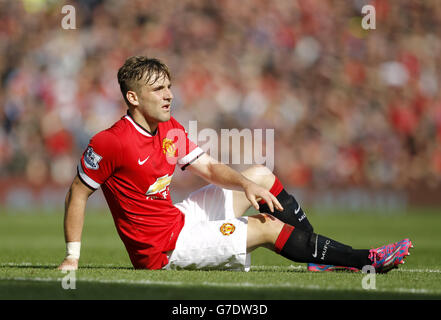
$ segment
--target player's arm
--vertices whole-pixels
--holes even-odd
[[[76,270],[78,267],[79,254],[80,252],[81,238],[83,227],[86,204],[89,197],[94,191],[94,190],[84,184],[77,175],[74,179],[70,188],[66,196],[65,203],[64,230],[66,245],[66,256],[64,260],[57,269],[62,270]]]
[[[244,191],[246,196],[256,210],[259,209],[258,201],[262,199],[267,203],[271,211],[274,212],[274,206],[279,210],[283,210],[283,208],[277,199],[269,191],[250,180],[240,173],[228,166],[217,161],[205,153],[187,167],[187,170],[201,177],[209,183],[215,184],[227,189]]]

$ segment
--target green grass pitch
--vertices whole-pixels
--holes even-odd
[[[252,266],[250,272],[210,271],[155,271],[133,270],[126,252],[116,232],[109,212],[87,212],[83,234],[80,268],[75,274],[75,289],[63,289],[63,279],[67,274],[55,269],[64,256],[63,213],[50,214],[42,212],[29,214],[12,212],[2,208],[0,215],[0,299],[111,299],[200,300],[245,299],[249,300],[332,299],[441,299],[441,214],[435,210],[414,210],[401,214],[392,212],[386,215],[375,213],[350,214],[341,212],[322,214],[311,211],[309,217],[317,232],[351,245],[355,248],[372,248],[410,236],[415,246],[405,264],[387,274],[377,274],[375,280],[375,289],[362,289],[362,281],[366,274],[340,272],[308,273],[304,264],[293,263],[266,249],[259,249],[252,253]]]

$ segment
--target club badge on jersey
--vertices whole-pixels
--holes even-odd
[[[85,153],[84,158],[84,162],[87,168],[94,170],[100,169],[99,168],[99,162],[101,161],[102,157],[96,153],[94,151],[92,147],[88,147]]]
[[[174,143],[171,139],[167,138],[164,138],[163,141],[162,146],[164,154],[165,154],[169,157],[176,157],[176,151],[177,151],[176,147]]]

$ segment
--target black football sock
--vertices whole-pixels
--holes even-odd
[[[283,222],[294,226],[305,231],[313,232],[313,228],[305,214],[300,205],[293,196],[289,194],[283,189],[276,195],[277,191],[273,193],[272,189],[271,191],[276,197],[284,209],[283,211],[280,211],[275,208],[273,213],[270,211],[267,203],[259,204],[259,212],[264,213],[269,213],[271,214]]]
[[[313,233],[313,227],[310,223],[305,213],[295,198],[295,197],[287,193],[280,181],[276,176],[274,184],[270,191],[276,197],[283,207],[285,211],[280,211],[274,208],[274,213],[271,214],[283,222],[308,232]],[[271,213],[268,206],[263,200],[259,204],[259,211],[262,213]],[[351,247],[340,243],[336,241],[334,243],[336,247],[353,249]]]
[[[368,258],[369,254],[369,250],[355,250],[348,246],[340,243],[334,240],[318,234],[308,232],[285,224],[275,244],[276,252],[289,259],[295,262],[313,263],[331,265],[350,267],[354,267],[360,269],[364,266],[373,264]]]

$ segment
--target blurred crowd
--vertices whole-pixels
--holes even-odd
[[[198,129],[274,128],[275,171],[284,183],[292,187],[337,187],[360,186],[378,188],[439,187],[441,183],[441,94],[438,88],[441,81],[441,0],[383,0],[374,1],[352,0],[108,0],[72,1],[34,0],[0,1],[0,180],[20,176],[36,186],[51,181],[62,186],[71,182],[80,156],[92,135],[108,127],[126,112],[116,78],[117,71],[128,56],[141,54],[161,58],[171,68],[174,98],[172,114],[186,127],[190,120],[198,120]],[[376,30],[362,29],[362,6],[372,4],[376,10]],[[76,30],[65,30],[61,26],[63,4],[74,5]],[[196,183],[189,176],[185,184]]]

